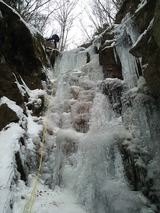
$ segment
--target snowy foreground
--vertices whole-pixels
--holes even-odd
[[[35,197],[35,201],[33,207],[32,212],[47,213],[86,213],[82,206],[78,205],[76,201],[75,196],[71,191],[64,189],[62,189],[57,186],[54,191],[50,189],[46,186],[42,184],[39,182],[36,193]],[[23,207],[25,206],[27,198],[29,201],[29,196],[31,193],[33,186],[32,182],[28,185],[31,187],[28,187],[24,186],[24,183],[20,182],[18,187],[17,190],[17,196],[15,199],[15,204],[13,210],[14,213],[19,213],[23,212]],[[30,179],[33,181],[36,177]]]
[[[138,112],[143,111],[144,115],[143,120],[145,116],[142,100],[150,96],[139,94],[139,90],[143,91],[146,86],[144,79],[140,78],[138,86],[134,86],[136,79],[134,74],[133,82],[125,75],[129,84],[129,93],[126,92],[126,82],[118,79],[109,79],[103,80],[102,71],[98,61],[98,55],[93,52],[96,44],[98,49],[98,43],[95,42],[89,49],[85,50],[81,48],[64,53],[62,57],[57,59],[51,81],[54,89],[53,98],[48,96],[45,91],[38,90],[30,91],[25,84],[21,85],[17,82],[17,84],[22,94],[27,91],[31,103],[40,104],[39,95],[45,96],[45,101],[51,104],[48,114],[44,116],[38,117],[33,116],[31,111],[27,109],[27,115],[23,114],[22,109],[13,102],[4,97],[0,104],[5,103],[16,112],[20,120],[19,123],[12,123],[5,128],[0,133],[0,213],[20,213],[25,212],[24,207],[29,200],[33,189],[38,168],[39,160],[42,147],[42,136],[43,126],[47,120],[47,130],[46,134],[43,161],[40,179],[37,186],[32,209],[27,212],[38,213],[151,213],[156,212],[156,207],[147,200],[140,191],[133,191],[125,175],[123,161],[119,148],[119,144],[127,145],[129,150],[133,152],[138,153],[139,144],[138,137],[142,137],[147,144],[148,142],[144,135],[151,133],[148,132],[142,133],[140,128],[138,128],[139,122],[137,122]],[[130,108],[124,115],[125,126],[128,125],[128,130],[124,126],[121,114],[115,113],[107,97],[103,92],[103,87],[108,85],[110,86],[125,88],[125,92],[135,100],[131,114]],[[147,151],[155,149],[156,145],[149,146],[143,143],[143,150]],[[147,166],[140,155],[136,163],[143,167]],[[90,55],[90,60],[87,64],[87,50]],[[117,48],[120,55],[122,50]],[[122,54],[126,56],[125,50]],[[133,61],[132,72],[135,61]],[[138,111],[134,110],[138,107]]]
[[[7,213],[13,212],[14,213],[22,213],[24,208],[30,197],[35,181],[35,175],[30,174],[28,178],[28,183],[26,187],[24,181],[16,180],[16,186],[14,180],[16,171],[15,153],[20,152],[20,147],[19,140],[25,132],[24,129],[19,126],[19,124],[13,124],[15,123],[9,125],[7,130],[2,130],[0,133],[0,154],[1,158],[0,165],[0,212]],[[69,190],[64,189],[57,186],[54,191],[47,187],[41,179],[38,184],[35,196],[34,204],[32,212],[47,213],[64,213],[62,212],[69,213],[85,213],[85,211],[81,206],[77,204],[75,197]],[[27,144],[27,148],[31,150],[35,148],[32,142],[33,137],[38,136],[38,131],[42,131],[42,125],[38,126],[32,119],[31,116],[28,120],[29,126],[28,131],[30,143]],[[14,106],[16,111],[16,106]]]

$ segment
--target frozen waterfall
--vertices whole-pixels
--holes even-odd
[[[55,87],[56,89],[55,95],[52,101],[48,124],[48,132],[45,147],[45,155],[43,164],[41,180],[47,185],[56,193],[66,193],[70,194],[74,197],[77,207],[74,206],[74,212],[101,213],[133,213],[137,212],[144,213],[149,213],[153,212],[149,206],[149,202],[140,191],[133,191],[127,179],[125,171],[121,150],[121,144],[125,144],[129,143],[133,140],[130,132],[126,130],[122,121],[122,115],[115,113],[108,97],[104,94],[103,87],[108,84],[121,86],[123,89],[124,82],[117,79],[111,79],[107,81],[103,80],[102,70],[99,65],[98,54],[94,53],[94,46],[86,50],[80,48],[65,53],[57,59],[53,75],[53,82],[57,82]],[[86,60],[88,55],[90,55],[90,61]],[[54,201],[57,206],[58,209],[58,201]],[[66,212],[72,212],[71,210]]]
[[[39,157],[42,147],[41,141],[44,122],[47,116],[47,126],[44,151],[43,161],[40,180],[37,187],[32,212],[37,213],[149,213],[158,212],[155,203],[151,201],[159,196],[155,192],[160,184],[159,180],[160,170],[155,167],[160,161],[159,145],[158,140],[160,136],[159,129],[160,121],[158,108],[155,101],[151,96],[149,90],[143,77],[136,74],[137,66],[134,58],[130,56],[127,63],[128,51],[124,45],[123,35],[121,35],[117,44],[116,50],[123,65],[122,67],[124,80],[113,78],[104,79],[101,66],[99,64],[99,56],[95,50],[96,42],[87,49],[79,48],[65,52],[56,59],[51,81],[52,87],[48,96],[44,92],[39,90],[29,90],[25,84],[21,85],[17,82],[18,87],[22,93],[27,92],[30,98],[30,102],[39,103],[38,95],[45,95],[46,106],[49,97],[50,106],[49,115],[37,117],[32,116],[31,111],[28,109],[26,117],[20,117],[20,125],[16,124],[11,124],[10,128],[2,131],[0,137],[3,142],[3,148],[6,152],[11,153],[7,163],[0,164],[0,171],[5,173],[8,178],[3,180],[3,188],[1,185],[1,193],[0,208],[2,213],[22,213],[23,207],[29,199],[34,183],[39,161]],[[22,113],[15,103],[9,102],[13,109],[17,110],[18,115],[21,116]],[[25,171],[21,176],[19,167],[23,167]],[[13,140],[7,135],[12,135]],[[1,157],[5,152],[1,151]],[[26,174],[27,180],[23,179]],[[3,193],[7,196],[3,198]],[[17,159],[14,157],[16,152]]]

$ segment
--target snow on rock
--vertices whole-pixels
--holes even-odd
[[[25,22],[23,18],[20,16],[18,12],[3,1],[0,1],[1,3],[5,5],[9,13],[11,13],[11,12],[16,15],[17,18],[22,22],[24,22],[22,23],[26,25],[26,26],[30,31],[33,35],[34,35],[38,34],[36,33],[41,34],[34,26],[30,24]],[[3,16],[2,17],[3,19]]]
[[[0,154],[1,158],[0,163],[0,212],[5,213],[10,213],[12,212],[11,207],[13,205],[14,189],[14,182],[18,175],[17,175],[15,159],[15,153],[19,151],[20,149],[19,141],[20,139],[23,135],[25,133],[23,129],[17,124],[12,123],[6,130],[2,130],[0,133]]]
[[[25,105],[28,110],[28,114],[30,110],[30,112],[35,115],[39,115],[45,105],[47,105],[47,94],[45,90],[39,89],[32,90],[28,88],[28,87],[22,78],[20,77],[21,82],[20,84],[16,77],[14,74],[15,79],[16,79],[15,83],[16,83],[19,90],[21,94],[25,101]]]
[[[19,118],[22,118],[23,115],[24,117],[23,113],[23,109],[16,104],[16,102],[12,101],[6,97],[2,97],[0,100],[0,106],[3,104],[8,104],[6,105],[10,108],[16,113]]]
[[[149,30],[151,30],[153,25],[154,19],[154,17],[150,22],[146,30],[140,35],[139,36],[136,41],[133,45],[132,48],[134,48],[145,36],[146,38],[146,34],[147,34]]]
[[[140,10],[147,4],[147,0],[141,0],[136,11],[134,12],[136,13]]]

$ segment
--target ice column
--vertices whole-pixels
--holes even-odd
[[[117,43],[116,41],[116,50],[119,56],[121,62],[122,68],[122,73],[124,80],[127,84],[129,88],[133,88],[133,87],[137,86],[137,81],[139,76],[138,71],[137,60],[139,60],[129,53],[130,48],[131,49],[133,42],[134,44],[138,37],[138,35],[137,33],[133,31],[133,22],[129,14],[128,13],[120,25],[115,29]]]

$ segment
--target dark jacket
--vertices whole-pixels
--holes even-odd
[[[58,35],[56,34],[52,35],[50,38],[46,39],[47,41],[54,40],[55,42],[59,42],[59,40],[60,40]]]
[[[58,35],[56,34],[52,35],[50,38],[46,39],[46,41],[50,41],[53,40],[54,42],[55,49],[57,49],[57,42],[59,42],[59,40],[60,40]]]

